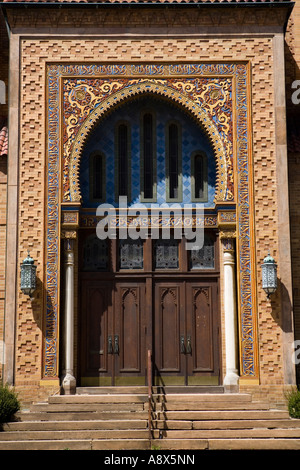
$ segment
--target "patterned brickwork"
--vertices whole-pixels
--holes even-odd
[[[293,287],[293,303],[294,317],[295,339],[299,341],[300,337],[300,269],[299,265],[300,261],[300,193],[299,189],[300,169],[300,132],[299,128],[300,116],[300,104],[292,102],[292,94],[297,90],[291,86],[295,80],[300,80],[300,44],[299,40],[300,28],[300,1],[296,0],[295,5],[287,26],[286,43],[285,49],[286,59],[286,97],[288,132],[288,148],[289,182],[290,215],[291,231],[291,243],[292,265]],[[299,371],[297,371],[297,384],[300,379]],[[299,93],[296,97],[299,98]]]
[[[177,41],[173,39],[137,39],[133,40],[121,39],[94,40],[48,39],[42,40],[26,39],[22,40],[21,85],[23,92],[21,99],[21,150],[20,185],[19,262],[25,257],[28,247],[37,263],[38,287],[35,299],[32,303],[20,293],[18,299],[16,377],[16,384],[23,387],[27,384],[33,389],[38,386],[41,375],[42,326],[44,311],[45,282],[43,270],[44,260],[45,225],[43,218],[45,208],[44,195],[45,148],[44,144],[45,126],[45,62],[50,59],[65,62],[92,60],[98,61],[105,60],[117,61],[121,56],[123,61],[142,61],[146,60],[168,61],[171,55],[172,60],[192,60],[196,57],[204,61],[231,59],[250,60],[252,64],[253,80],[252,88],[253,112],[254,185],[257,258],[258,272],[258,283],[260,287],[260,263],[271,246],[273,256],[277,256],[277,211],[274,202],[277,198],[274,135],[272,40],[267,38],[225,39],[182,39]],[[279,294],[276,295],[271,308],[263,292],[258,288],[258,330],[260,349],[259,355],[261,378],[262,384],[282,383],[282,358],[279,301]]]

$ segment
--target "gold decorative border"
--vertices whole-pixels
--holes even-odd
[[[48,95],[47,186],[48,194],[47,221],[46,274],[47,304],[45,334],[44,365],[44,378],[55,378],[58,373],[58,336],[59,314],[58,308],[59,284],[60,204],[74,206],[80,199],[80,193],[73,194],[74,187],[78,189],[78,177],[80,154],[84,142],[93,126],[105,112],[111,110],[124,99],[123,91],[130,88],[131,92],[126,94],[127,99],[140,93],[155,93],[180,105],[193,115],[211,138],[217,158],[223,163],[216,166],[223,174],[218,174],[218,207],[234,202],[234,194],[236,194],[237,235],[238,291],[240,336],[240,372],[243,379],[258,380],[257,322],[256,287],[254,249],[255,245],[254,232],[252,183],[251,114],[250,64],[246,62],[227,63],[149,64],[143,70],[144,76],[129,84],[128,75],[132,76],[135,69],[140,73],[140,66],[133,64],[81,64],[62,65],[52,64],[47,65]],[[74,139],[69,139],[69,153],[58,144],[67,126],[67,119],[78,119],[72,112],[68,115],[63,107],[64,82],[70,84],[70,78],[83,83],[98,76],[103,76],[103,83],[110,84],[124,78],[124,90],[119,89],[103,99],[104,110],[101,111],[102,103],[94,103],[94,108],[87,107],[91,125],[87,121],[87,117],[71,130],[74,134]],[[229,123],[232,127],[217,130],[214,119],[209,118],[209,110],[203,111],[197,100],[197,93],[188,95],[186,87],[184,92],[180,83],[187,87],[189,77],[205,77],[209,80],[223,79],[225,84],[231,80],[233,84],[231,118]],[[220,131],[225,136],[234,134],[237,155],[233,155],[233,146],[230,152],[222,146],[218,146]],[[62,187],[71,181],[73,187],[60,198],[60,177],[62,177]],[[174,86],[174,81],[158,80],[155,75],[163,76],[167,70],[169,76],[174,78],[178,85]],[[214,106],[213,101],[218,96],[210,95],[206,89],[207,101]],[[222,109],[219,107],[215,113],[215,118],[221,120]],[[230,168],[230,160],[233,156],[235,166]],[[84,97],[77,95],[77,101]],[[219,189],[223,183],[224,189]]]
[[[70,91],[70,98],[73,107],[77,98],[77,106],[81,106],[81,112],[87,115],[77,132],[75,139],[69,138],[69,142],[65,147],[65,160],[69,160],[69,184],[67,188],[69,192],[65,191],[64,198],[72,202],[81,202],[79,179],[80,157],[87,138],[94,127],[104,115],[117,105],[128,99],[144,93],[150,93],[168,98],[184,108],[197,120],[208,136],[212,144],[216,158],[217,175],[215,201],[222,202],[233,199],[233,191],[229,196],[227,183],[229,170],[228,165],[228,149],[224,145],[224,138],[222,138],[216,125],[212,118],[212,112],[208,113],[206,108],[214,107],[208,102],[204,107],[202,95],[206,90],[198,90],[197,95],[192,98],[187,94],[196,86],[186,79],[171,83],[168,79],[164,80],[150,79],[129,79],[119,80],[113,79],[104,80],[100,88],[102,93],[98,99],[90,86],[85,88],[84,93],[82,81]],[[219,95],[220,89],[214,83],[215,102]],[[88,104],[88,111],[85,104],[79,104],[89,94]],[[72,137],[72,129],[67,134]]]

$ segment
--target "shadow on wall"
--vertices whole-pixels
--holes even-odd
[[[294,329],[293,324],[292,308],[292,304],[289,293],[281,279],[277,278],[277,289],[276,293],[270,296],[271,307],[272,309],[271,314],[274,321],[282,328],[283,332],[288,333],[292,333]]]

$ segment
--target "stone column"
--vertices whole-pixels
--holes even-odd
[[[65,358],[65,374],[62,382],[62,386],[65,394],[74,394],[76,390],[76,381],[73,370],[74,364],[74,240],[70,238],[65,238],[64,243],[64,259],[65,281],[65,286],[64,291],[65,297],[64,320],[64,332]]]
[[[223,244],[224,292],[224,302],[225,324],[225,340],[226,362],[226,374],[224,380],[224,386],[225,392],[238,392],[239,386],[238,365],[237,343],[237,317],[236,294],[235,244],[235,238],[225,238],[221,240]]]

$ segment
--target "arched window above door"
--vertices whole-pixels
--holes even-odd
[[[207,208],[213,208],[216,182],[216,165],[213,148],[206,134],[192,118],[180,109],[163,100],[150,96],[144,96],[135,101],[125,103],[100,121],[91,134],[86,144],[81,161],[80,174],[80,188],[82,196],[82,207],[87,208],[97,207],[99,200],[90,187],[92,181],[99,180],[100,167],[104,175],[101,180],[105,193],[104,201],[118,208],[119,196],[126,196],[129,207],[135,203],[141,203],[150,208],[151,204],[161,205],[165,203],[191,204],[201,202]],[[90,166],[90,170],[97,175],[88,174],[87,163],[90,154],[99,150],[104,158],[101,168],[100,158],[96,166]]]

